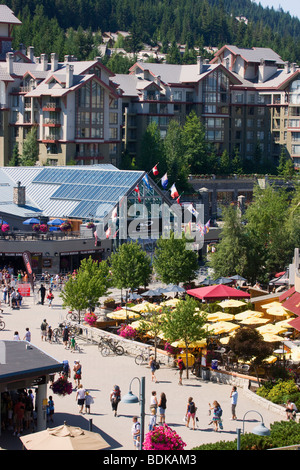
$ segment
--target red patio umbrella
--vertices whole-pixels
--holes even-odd
[[[241,298],[250,298],[250,294],[241,290],[233,288],[222,284],[218,284],[220,285],[216,285],[199,288],[187,290],[186,293],[190,295],[198,298],[202,300],[220,300],[234,298],[234,299]]]

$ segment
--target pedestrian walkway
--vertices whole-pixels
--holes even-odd
[[[54,420],[51,427],[66,423],[88,429],[92,419],[93,431],[99,432],[110,445],[112,450],[133,450],[133,444],[131,436],[132,416],[141,414],[139,404],[130,405],[120,402],[118,410],[118,417],[115,417],[110,404],[109,398],[112,387],[117,383],[120,387],[122,395],[128,393],[131,380],[134,395],[139,395],[139,378],[144,375],[146,384],[146,403],[145,432],[147,432],[150,419],[150,399],[152,391],[156,390],[158,398],[163,391],[167,398],[166,421],[182,438],[187,445],[185,449],[187,450],[204,443],[210,443],[222,440],[236,440],[236,429],[243,427],[242,418],[247,411],[256,410],[263,416],[265,425],[269,427],[272,422],[282,420],[281,416],[260,406],[245,395],[242,390],[238,388],[237,421],[231,421],[231,401],[230,397],[231,385],[207,382],[190,374],[188,381],[183,375],[183,386],[178,385],[178,370],[163,366],[156,372],[158,383],[151,382],[151,372],[148,366],[136,366],[133,356],[113,356],[103,357],[98,351],[97,345],[88,344],[80,340],[82,353],[67,351],[62,343],[49,343],[41,340],[40,325],[44,318],[53,329],[64,319],[67,312],[61,306],[61,300],[57,292],[51,309],[46,305],[34,304],[34,297],[26,298],[21,310],[13,310],[5,305],[3,315],[6,326],[5,330],[0,331],[0,339],[12,339],[16,330],[22,340],[28,326],[30,330],[32,343],[59,361],[68,360],[72,368],[75,360],[79,360],[82,365],[82,384],[94,398],[94,402],[91,406],[91,414],[80,414],[76,401],[76,392],[64,397],[55,396],[49,389],[48,394],[53,396],[55,407]],[[224,430],[220,432],[214,432],[212,425],[209,425],[208,402],[218,401],[222,405]],[[194,431],[187,428],[183,419],[186,411],[188,397],[193,397],[197,407],[198,427]],[[21,449],[21,441],[6,430],[0,438],[0,447],[10,449]],[[259,415],[248,413],[245,422],[245,431],[250,432],[259,420]]]

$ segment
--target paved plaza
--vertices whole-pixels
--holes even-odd
[[[237,421],[231,421],[230,385],[208,382],[191,374],[188,380],[183,378],[183,386],[178,385],[178,370],[162,366],[157,372],[158,383],[151,382],[151,372],[148,366],[137,366],[133,357],[127,355],[103,357],[98,351],[97,345],[78,340],[83,350],[78,354],[65,349],[62,343],[49,343],[41,340],[40,325],[44,318],[53,329],[65,318],[66,310],[62,309],[59,293],[56,292],[52,308],[37,304],[38,299],[32,296],[24,299],[24,304],[20,310],[13,310],[5,304],[3,315],[6,327],[0,334],[1,339],[13,340],[15,330],[19,332],[20,338],[24,338],[26,327],[29,327],[32,335],[32,343],[59,361],[68,360],[72,367],[75,359],[82,363],[82,383],[94,398],[94,403],[91,407],[91,414],[79,414],[74,392],[64,397],[54,396],[49,388],[48,395],[53,395],[55,406],[54,422],[51,427],[65,423],[88,429],[92,419],[93,431],[99,432],[110,445],[110,450],[133,450],[133,444],[131,436],[132,417],[141,413],[139,404],[132,405],[120,403],[118,411],[119,416],[114,418],[109,399],[110,393],[114,384],[118,384],[123,395],[128,392],[131,380],[136,377],[146,377],[146,407],[145,432],[147,432],[150,416],[149,410],[151,393],[155,389],[158,397],[163,391],[167,398],[166,422],[179,434],[187,445],[185,449],[189,450],[200,444],[216,442],[220,440],[236,440],[236,429],[243,427],[242,419],[245,413],[250,410],[258,411],[263,416],[265,425],[269,427],[270,423],[282,420],[282,416],[262,407],[245,395],[242,389],[238,389]],[[218,401],[222,405],[224,430],[216,433],[209,423],[208,402]],[[194,431],[186,427],[183,419],[189,397],[193,397],[197,407],[198,427]],[[4,431],[0,439],[0,447],[7,449],[22,449],[20,438],[12,436],[12,431]],[[245,431],[249,433],[259,421],[259,415],[248,413],[245,422]],[[139,395],[139,381],[135,378],[132,383],[133,394]]]

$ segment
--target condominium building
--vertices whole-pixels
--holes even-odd
[[[205,125],[207,140],[214,145],[219,155],[226,149],[231,155],[237,147],[241,157],[245,160],[252,160],[258,152],[262,161],[265,159],[271,163],[277,163],[282,147],[286,148],[296,167],[300,167],[300,69],[294,64],[285,63],[274,51],[268,48],[243,49],[227,45],[216,52],[214,59],[209,63],[198,57],[197,65],[178,65],[137,62],[130,70],[130,75],[115,74],[113,81],[121,88],[123,107],[123,149],[127,149],[132,156],[141,151],[140,146],[141,138],[149,123],[154,121],[158,124],[162,137],[166,134],[170,119],[176,119],[183,125],[187,116],[193,109]]]

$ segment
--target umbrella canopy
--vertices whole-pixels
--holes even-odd
[[[24,221],[23,222],[24,225],[30,225],[39,224],[40,222],[40,220],[36,218],[31,218],[27,219]]]
[[[136,293],[130,293],[128,297],[129,300],[139,300],[143,298],[138,294]]]
[[[204,300],[223,300],[233,298],[237,299],[238,298],[250,298],[250,294],[234,288],[220,284],[218,285],[210,286],[187,290],[187,294]]]
[[[268,303],[260,306],[265,309],[278,308],[282,307],[282,304],[280,302],[275,301]]]
[[[249,317],[240,321],[240,324],[247,325],[258,325],[258,324],[262,325],[267,323],[271,321],[268,319],[261,318],[257,317]]]
[[[207,315],[207,320],[210,321],[216,322],[221,321],[227,321],[234,320],[234,315],[222,312],[214,312],[216,313],[211,313]]]
[[[245,302],[239,300],[233,299],[226,299],[219,303],[219,306],[222,308],[231,308],[240,307],[246,305]]]
[[[128,318],[130,319],[135,318],[139,318],[140,316],[140,314],[136,312],[132,312],[131,310],[121,309],[122,310],[115,311],[106,315],[109,318],[117,320],[125,320]]]
[[[66,424],[53,428],[49,428],[43,431],[38,432],[20,437],[21,440],[24,446],[27,450],[96,450],[107,449],[111,446],[97,433],[84,430],[78,427],[70,426]]]
[[[151,327],[151,323],[146,321],[147,320],[138,320],[133,322],[132,322],[130,326],[135,329],[138,329],[142,327],[150,328]]]
[[[201,339],[203,340],[197,340],[189,344],[189,348],[205,347],[207,343],[206,344],[206,339]],[[183,348],[185,347],[185,343],[183,340],[179,340],[172,343],[171,342],[171,346],[178,348]]]
[[[152,297],[161,296],[164,292],[165,294],[165,289],[161,288],[159,288],[155,289],[149,290],[141,294],[143,296]]]
[[[201,285],[206,286],[214,285],[216,283],[211,279],[205,279],[201,282],[200,283]]]
[[[220,277],[215,280],[214,279],[214,284],[229,284],[233,282],[234,281],[230,278],[222,277]]]
[[[233,275],[235,276],[230,276],[229,279],[234,280],[246,281],[246,279],[239,275]]]
[[[247,310],[245,311],[244,311],[235,315],[235,320],[244,320],[247,318],[249,318],[256,317],[256,318],[264,316],[262,312],[253,311],[251,310]]]
[[[161,306],[173,307],[177,307],[176,306],[181,300],[177,298],[173,298],[175,299],[170,299],[166,301],[160,303]]]
[[[239,328],[241,326],[228,321],[221,321],[213,324],[206,324],[205,327],[208,331],[213,333],[214,334],[230,333],[230,332],[234,331]]]
[[[154,304],[150,302],[143,302],[140,304],[138,304],[130,308],[131,311],[138,312],[145,312],[159,310],[161,307],[158,305]]]
[[[263,340],[267,342],[279,342],[283,341],[283,338],[278,335],[270,333],[266,333],[261,336],[263,336]]]
[[[262,334],[266,333],[275,334],[279,334],[284,332],[287,330],[281,325],[271,324],[267,324],[265,325],[257,328],[257,330]]]
[[[61,219],[56,219],[52,220],[46,223],[49,225],[60,225],[64,223],[65,221]]]
[[[164,293],[169,293],[167,292],[174,293],[182,293],[187,291],[182,287],[178,285],[172,284],[165,287],[167,288],[163,289],[162,289]]]
[[[269,308],[266,310],[267,314],[274,316],[289,316],[289,312],[282,306],[278,307],[273,307]]]

